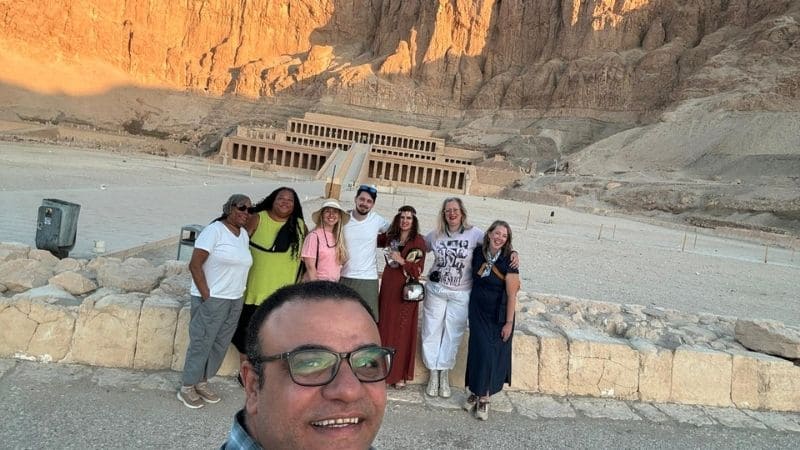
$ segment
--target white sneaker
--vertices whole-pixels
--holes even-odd
[[[431,370],[427,387],[426,392],[427,396],[436,397],[439,392],[439,378],[440,378],[438,370]]]
[[[439,395],[444,398],[449,398],[451,395],[451,391],[449,383],[449,370],[441,370],[439,378]]]

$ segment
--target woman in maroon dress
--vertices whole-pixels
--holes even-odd
[[[382,275],[379,296],[380,321],[378,325],[383,346],[395,347],[396,352],[391,371],[385,382],[401,390],[407,381],[413,379],[418,331],[418,302],[402,301],[402,289],[408,279],[418,279],[423,270],[425,255],[425,240],[419,233],[419,226],[415,208],[402,205],[387,232],[378,235],[378,247],[384,247],[387,262]]]

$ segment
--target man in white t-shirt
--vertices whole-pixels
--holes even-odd
[[[378,295],[377,252],[377,235],[387,230],[390,224],[381,216],[372,210],[377,196],[376,186],[362,185],[358,188],[355,198],[355,208],[350,211],[351,218],[344,227],[345,242],[349,257],[342,270],[339,282],[352,288],[362,296],[372,309],[375,321],[379,321]]]

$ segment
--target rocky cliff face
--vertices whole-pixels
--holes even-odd
[[[800,148],[796,124],[800,122],[800,0],[184,0],[9,0],[0,2],[0,120],[30,119],[171,136],[192,144],[198,152],[214,151],[220,135],[237,123],[251,121],[281,127],[286,118],[309,110],[432,128],[454,144],[501,154],[530,173],[554,171],[574,178],[538,177],[522,188],[583,198],[585,207],[656,211],[730,221],[759,229],[800,230]]]
[[[662,109],[677,99],[730,90],[732,84],[755,84],[768,76],[753,58],[725,62],[726,53],[744,48],[744,55],[777,55],[797,44],[797,22],[797,2],[789,0],[752,1],[744,0],[294,0],[255,2],[226,0],[182,1],[97,0],[65,1],[21,1],[0,3],[2,46],[55,70],[99,60],[124,73],[138,84],[218,94],[234,93],[251,99],[289,94],[315,98],[326,95],[348,104],[438,115],[465,109],[529,108],[575,115],[597,115],[591,111],[621,111],[635,116]],[[778,94],[797,99],[797,76],[773,80]],[[6,67],[0,69],[4,79],[25,85],[26,76]],[[89,74],[81,82],[102,82],[103,73]],[[734,66],[737,72],[708,76],[710,72]],[[758,101],[738,107],[760,108]],[[80,86],[60,86],[67,91]]]

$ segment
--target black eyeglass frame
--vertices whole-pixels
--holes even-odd
[[[362,383],[371,383],[383,381],[387,378],[393,366],[396,349],[390,347],[386,347],[374,345],[368,345],[353,350],[349,352],[337,352],[324,348],[301,348],[278,354],[258,357],[254,359],[250,358],[250,362],[255,366],[260,373],[261,369],[261,364],[268,362],[283,360],[287,361],[287,366],[290,377],[295,384],[307,387],[314,387],[323,386],[331,383],[337,376],[343,360],[347,360],[355,377]],[[292,357],[304,352],[323,352],[335,355],[336,359],[335,367],[332,371],[330,377],[327,381],[319,383],[308,383],[298,382],[294,375],[290,361]],[[350,358],[352,354],[365,350],[371,349],[379,349],[386,350],[389,360],[387,367],[386,373],[382,378],[371,380],[363,380],[353,367]]]
[[[252,208],[246,205],[231,205],[237,210],[243,212],[248,211],[246,212],[250,212],[251,209]]]

